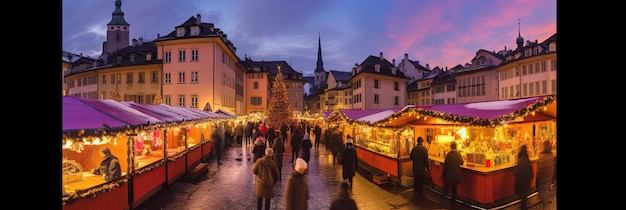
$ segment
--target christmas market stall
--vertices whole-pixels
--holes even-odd
[[[552,149],[556,159],[556,95],[544,96],[506,100],[430,106],[420,106],[407,108],[373,124],[379,128],[390,128],[412,130],[413,135],[411,139],[421,136],[425,139],[431,162],[431,169],[430,173],[433,183],[431,189],[441,194],[443,185],[441,177],[443,162],[452,142],[456,142],[465,162],[461,167],[461,181],[457,188],[457,199],[470,205],[482,208],[491,208],[502,205],[517,199],[514,186],[513,168],[516,164],[516,159],[520,146],[527,145],[533,168],[533,173],[536,173],[536,163],[541,142],[547,140],[552,142]],[[400,167],[406,177],[402,177],[406,184],[412,185],[412,168],[411,164]],[[409,141],[407,148],[414,146],[417,142]],[[534,190],[534,177],[531,186]]]
[[[359,167],[371,173],[375,182],[382,184],[394,179],[397,184],[402,174],[401,166],[411,163],[408,156],[410,148],[407,143],[413,141],[414,134],[411,129],[407,129],[403,127],[389,127],[377,126],[375,123],[411,106],[401,107],[402,108],[367,110],[337,110],[332,112],[326,119],[332,129],[337,129],[342,133],[344,141],[348,134],[352,136],[356,147]]]
[[[212,145],[211,141],[207,140],[210,133],[209,128],[233,117],[190,108],[172,107],[162,104],[158,105],[138,104],[131,102],[119,102],[112,100],[101,100],[78,98],[66,96],[63,99],[63,159],[63,209],[129,209],[140,204],[160,189],[190,171],[195,165],[199,164],[205,149],[199,145]],[[91,170],[99,167],[101,159],[97,153],[104,147],[110,149],[111,153],[119,159],[122,171],[122,178],[106,180],[101,176],[95,175]],[[211,146],[205,153],[210,153]]]

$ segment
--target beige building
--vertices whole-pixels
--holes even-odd
[[[254,61],[250,58],[246,57],[242,63],[242,64],[247,70],[248,78],[246,90],[251,92],[245,92],[249,97],[247,98],[249,106],[253,106],[248,111],[248,113],[257,112],[261,112],[265,113],[269,109],[269,105],[271,93],[271,86],[278,71],[279,65],[284,79],[289,106],[288,108],[290,113],[294,114],[303,112],[305,107],[304,98],[304,85],[306,81],[302,78],[302,73],[296,71],[285,61]],[[259,85],[259,89],[255,89],[255,85]],[[262,76],[264,78],[257,78]]]
[[[504,61],[497,67],[499,86],[499,100],[555,94],[557,93],[557,71],[556,38],[556,33],[541,43],[536,40],[534,42],[528,41],[525,42],[520,35],[517,39],[517,49],[507,54]]]
[[[170,105],[196,108],[213,111],[219,109],[238,114],[242,113],[245,108],[243,87],[237,85],[244,84],[238,74],[244,71],[236,54],[236,49],[231,41],[227,40],[227,35],[212,23],[205,23],[201,21],[201,16],[198,14],[189,18],[167,35],[158,38],[153,42],[157,45],[158,59],[162,61],[163,69],[163,97],[164,103]],[[238,93],[237,88],[243,89]]]
[[[492,101],[498,99],[498,84],[496,67],[503,62],[505,50],[498,53],[487,51],[482,49],[477,51],[476,55],[472,60],[471,64],[466,64],[465,67],[454,72],[456,83],[456,103],[467,103],[483,101]]]
[[[352,88],[352,109],[356,109],[363,110],[402,107],[406,105],[406,90],[408,78],[395,66],[383,57],[382,51],[379,57],[369,55],[360,65],[356,65],[352,70],[352,77],[348,80]]]

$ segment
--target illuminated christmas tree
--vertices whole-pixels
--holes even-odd
[[[110,95],[111,99],[112,99],[119,102],[120,100],[121,102],[121,95],[119,85],[120,83],[119,82],[114,86],[114,90],[113,90]]]
[[[162,99],[160,89],[159,89],[155,96],[154,100],[153,100],[152,104],[157,105],[162,103]]]
[[[268,126],[275,128],[279,128],[283,123],[288,125],[289,113],[289,101],[286,90],[286,86],[284,82],[284,78],[281,72],[281,67],[279,64],[278,68],[278,72],[274,78],[272,85],[270,103],[268,117],[266,122]]]

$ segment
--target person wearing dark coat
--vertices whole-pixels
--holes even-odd
[[[331,134],[330,141],[331,152],[333,156],[333,166],[336,166],[336,162],[337,164],[339,160],[339,158],[344,147],[343,140],[343,135],[340,129],[334,128]]]
[[[308,164],[301,158],[297,158],[295,161],[294,171],[289,177],[285,188],[284,203],[284,210],[308,210],[308,205],[309,193],[307,177],[306,172],[307,172]]]
[[[264,156],[254,163],[253,168],[253,174],[256,174],[255,179],[256,185],[255,190],[255,194],[258,199],[257,204],[257,209],[261,210],[263,206],[263,200],[265,200],[265,210],[270,210],[270,203],[271,199],[275,197],[274,187],[275,183],[279,180],[279,171],[273,159],[274,154],[272,148],[266,148],[264,151]],[[274,185],[270,186],[265,186],[262,180],[273,180]],[[261,170],[265,170],[271,173],[262,173]]]
[[[300,147],[301,142],[303,137],[302,129],[300,128],[295,128],[292,134],[292,136],[290,144],[292,151],[292,155],[291,162],[294,162],[296,158],[298,158]]]
[[[553,175],[554,175],[555,164],[554,158],[552,152],[552,143],[548,140],[543,141],[541,151],[538,158],[537,163],[536,185],[538,192],[538,196],[541,201],[540,202],[545,208],[548,202],[547,193],[551,188]]]
[[[280,134],[283,140],[283,142],[287,141],[288,140],[288,136],[287,132],[289,129],[289,127],[285,124],[283,123],[280,127]]]
[[[331,202],[331,204],[329,210],[357,210],[358,208],[356,203],[349,192],[350,186],[349,182],[345,181],[340,182],[338,192]]]
[[[314,148],[317,150],[319,148],[320,140],[321,142],[321,137],[322,133],[321,128],[319,124],[316,124],[313,130],[313,132],[315,136]]]
[[[102,158],[102,160],[98,169],[94,169],[92,172],[93,174],[103,176],[106,181],[111,181],[120,178],[122,173],[120,163],[118,158],[112,154],[109,148],[108,147],[104,147],[100,149],[100,154]]]
[[[423,188],[426,176],[426,172],[430,170],[430,162],[428,156],[428,149],[424,145],[424,140],[421,136],[417,138],[418,144],[411,150],[410,157],[412,161],[413,165],[413,185],[414,193],[413,195],[415,200],[426,198],[423,193]]]
[[[346,146],[341,153],[341,155],[339,159],[339,162],[342,166],[342,177],[344,180],[348,180],[348,181],[350,185],[350,192],[352,192],[353,182],[353,177],[355,176],[357,167],[357,153],[355,148],[354,148],[352,136],[348,135],[346,141]]]
[[[531,181],[534,176],[533,174],[532,167],[528,154],[527,145],[522,145],[519,152],[517,156],[517,164],[514,169],[515,185],[515,193],[519,196],[520,200],[520,210],[527,210],[527,195],[529,194]]]
[[[276,137],[276,133],[274,127],[269,127],[268,125],[267,129],[267,133],[265,135],[266,141],[268,142],[268,146],[272,146]]]
[[[252,122],[247,122],[247,124],[244,128],[243,138],[245,142],[246,146],[247,149],[251,144],[253,132],[253,126]]]
[[[460,153],[457,149],[457,145],[454,141],[450,143],[451,150],[447,154],[445,158],[441,177],[444,182],[443,191],[443,195],[447,195],[450,190],[451,194],[451,205],[455,205],[455,202],[457,194],[457,186],[460,182],[460,166],[464,164],[464,161]]]
[[[308,163],[310,159],[311,154],[312,142],[311,142],[309,133],[305,133],[300,145],[300,148],[302,151],[301,157]]]
[[[274,152],[273,158],[279,170],[279,181],[283,180],[282,179],[282,170],[283,154],[285,150],[285,149],[282,137],[277,137],[272,145],[272,150],[273,148]]]
[[[222,143],[221,136],[219,133],[219,128],[216,126],[213,130],[212,135],[211,133],[211,138],[213,145],[214,149],[215,148],[217,163],[218,161],[218,165],[221,164],[221,158],[222,148],[221,141]]]
[[[254,163],[265,154],[266,145],[265,141],[263,137],[259,136],[260,137],[257,137],[252,148],[253,158],[253,163]]]

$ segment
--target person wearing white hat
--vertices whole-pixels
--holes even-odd
[[[301,158],[297,158],[295,161],[294,171],[290,176],[287,181],[284,199],[285,199],[284,206],[284,210],[308,210],[308,205],[309,193],[306,173],[308,168],[307,162]]]
[[[310,133],[305,133],[303,138],[300,144],[300,148],[302,149],[301,157],[308,163],[310,159],[311,153],[311,149],[313,146],[313,145],[310,138]]]

